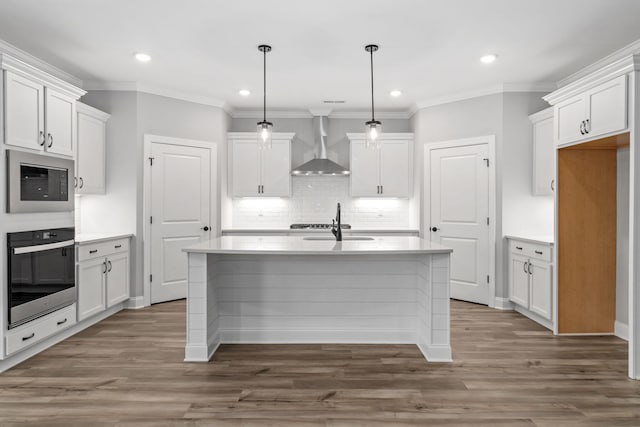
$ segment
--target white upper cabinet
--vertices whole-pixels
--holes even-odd
[[[627,129],[627,78],[625,74],[577,95],[562,101],[554,106],[555,122],[555,134],[556,144],[560,146],[578,141],[585,140]]]
[[[532,190],[533,194],[537,196],[548,196],[553,195],[555,184],[556,167],[555,154],[555,147],[553,133],[553,108],[550,107],[529,117],[532,123],[533,131],[533,175],[532,179],[533,183]]]
[[[76,111],[76,100],[70,97],[57,92],[49,88],[45,88],[45,122],[46,136],[45,149],[49,152],[66,156],[73,156],[76,143],[75,129]]]
[[[6,71],[4,75],[5,137],[5,144],[26,148],[42,150],[45,143],[44,98],[44,86],[36,81]]]
[[[411,156],[413,134],[383,134],[380,149],[373,149],[367,148],[364,134],[348,134],[351,144],[351,197],[386,197],[409,198],[411,191],[413,164]]]
[[[0,54],[0,64],[3,74],[3,91],[4,140],[5,144],[34,151],[45,152],[68,157],[73,157],[76,147],[76,100],[86,92],[44,72],[29,66],[9,56]]]
[[[106,123],[110,115],[94,108],[78,102],[77,105],[77,138],[76,161],[76,180],[75,184],[77,194],[104,194],[106,177],[105,173],[106,157]]]
[[[228,133],[229,153],[228,172],[229,184],[229,193],[234,197],[291,197],[291,143],[294,133],[273,133],[272,138],[272,147],[268,149],[262,149],[258,148],[256,133],[243,132]]]

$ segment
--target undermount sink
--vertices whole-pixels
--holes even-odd
[[[309,236],[307,237],[303,237],[303,240],[318,241],[335,241],[335,237],[329,236]],[[370,241],[375,239],[372,237],[347,236],[345,236],[341,239],[344,241]]]

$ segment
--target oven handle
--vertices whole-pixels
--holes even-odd
[[[13,253],[17,255],[22,254],[45,251],[64,247],[71,246],[75,244],[75,240],[69,240],[61,242],[46,244],[29,246],[25,247],[15,248],[13,249]]]

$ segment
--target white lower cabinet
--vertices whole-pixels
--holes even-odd
[[[129,238],[89,244],[80,244],[78,248],[78,284],[78,320],[86,319],[128,299],[129,295],[129,277],[130,271]]]
[[[547,327],[552,328],[554,300],[553,296],[552,255],[552,247],[547,244],[538,244],[509,238],[509,252],[508,256],[509,276],[509,299],[523,310],[517,310]]]
[[[76,324],[76,305],[73,304],[25,324],[14,329],[9,330],[6,334],[6,354],[10,355],[24,349]]]
[[[106,309],[105,298],[106,268],[104,259],[100,258],[81,262],[78,265],[78,319],[83,320]]]

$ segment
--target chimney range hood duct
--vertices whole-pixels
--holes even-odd
[[[291,175],[296,176],[326,175],[335,176],[346,176],[350,174],[350,171],[327,158],[327,146],[326,142],[327,138],[328,121],[328,117],[324,116],[315,116],[313,119],[313,128],[315,143],[317,150],[317,157],[295,168],[291,171]]]

